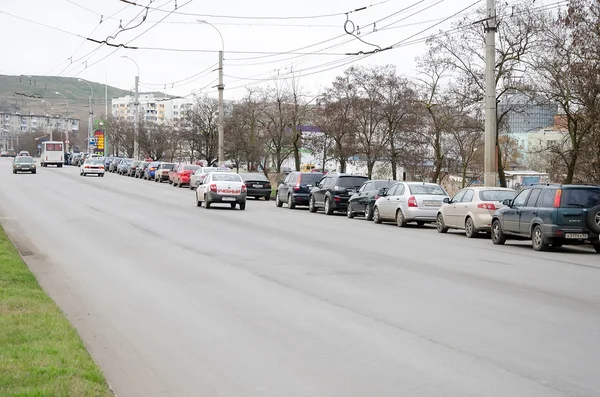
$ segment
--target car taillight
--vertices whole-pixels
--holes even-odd
[[[481,203],[477,205],[477,208],[488,210],[495,210],[497,209],[493,203]]]
[[[210,187],[209,186],[211,192],[217,192],[217,185],[215,184],[211,184]]]
[[[415,197],[413,196],[411,196],[408,200],[408,207],[412,207],[414,208],[418,207],[417,201]]]
[[[560,189],[558,189],[555,194],[554,203],[554,208],[560,208],[561,197],[562,195],[562,190]]]
[[[152,167],[151,166],[150,171],[152,171],[156,170],[156,168]]]
[[[295,187],[294,188],[295,192],[296,191],[300,190],[301,186],[301,176],[298,177]]]
[[[103,169],[104,169],[104,166],[101,166],[98,168]]]
[[[382,197],[378,195],[376,195],[375,198],[375,200],[377,200]]]
[[[266,185],[263,187],[268,188],[270,189],[271,188],[271,184],[270,183],[266,183],[268,184],[264,184]]]
[[[242,184],[241,188],[241,192],[243,193],[247,191],[247,186],[244,184]]]

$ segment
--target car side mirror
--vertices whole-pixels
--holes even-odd
[[[502,201],[502,204],[506,206],[511,207],[512,205],[513,200],[509,199],[506,199]]]
[[[447,197],[443,199],[443,203],[449,204],[450,202],[450,198]]]

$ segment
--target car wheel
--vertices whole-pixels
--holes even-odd
[[[243,202],[239,203],[240,210],[245,210],[246,206],[246,202]]]
[[[264,196],[265,200],[266,201],[270,201],[271,199],[271,195],[269,194]]]
[[[317,207],[315,206],[315,202],[314,197],[311,196],[309,200],[309,212],[314,213],[318,212],[317,211]]]
[[[275,201],[276,207],[282,207],[283,203],[280,201],[279,197],[279,193],[276,193],[276,197]]]
[[[177,187],[177,185],[175,181],[173,181],[172,186],[173,187]]]
[[[290,195],[289,193],[287,202],[288,206],[288,209],[294,209],[295,207],[295,203],[293,202],[293,198],[291,194]]]
[[[32,174],[36,174],[36,171],[32,171]]]
[[[210,209],[211,203],[208,201],[206,201],[205,206],[206,209]]]
[[[594,247],[596,253],[600,253],[600,244],[597,244],[592,246]]]
[[[375,207],[373,213],[373,219],[374,223],[379,224],[383,223],[382,222],[382,219],[381,219],[378,207]]]
[[[405,227],[407,223],[405,218],[401,209],[398,209],[396,213],[396,222],[398,227]]]
[[[600,205],[599,205],[590,209],[587,220],[588,226],[592,231],[596,233],[600,233]]]
[[[465,222],[465,233],[467,238],[472,238],[476,237],[478,233],[475,228],[474,225],[472,218],[468,217],[467,218]]]
[[[178,184],[179,189],[180,188],[183,188],[183,186],[181,182]]]
[[[373,212],[371,208],[371,205],[367,204],[365,207],[365,219],[368,221],[372,221],[373,219]]]
[[[202,202],[198,200],[198,198],[196,195],[196,205],[197,207],[201,207],[202,206]]]
[[[83,173],[82,176],[85,177],[88,175],[85,173]]]
[[[493,221],[492,225],[492,229],[491,236],[493,244],[497,245],[501,245],[505,244],[506,240],[506,235],[503,233],[500,222],[497,218],[496,220]]]
[[[347,213],[347,217],[350,219],[354,218],[354,215],[352,211],[352,207],[350,201],[348,204]]]
[[[99,174],[100,177],[104,177],[104,174]]]
[[[437,229],[438,233],[447,233],[449,229],[445,227],[444,218],[443,220],[443,216],[440,212],[437,217]]]
[[[233,209],[235,209],[236,205],[236,203],[230,203],[230,207]]]
[[[331,215],[333,214],[333,210],[330,205],[330,199],[328,198],[325,199],[324,207],[324,211],[325,215]]]
[[[549,245],[546,242],[543,235],[542,229],[540,225],[536,225],[533,230],[532,235],[532,245],[534,250],[537,251],[546,251]]]
[[[13,174],[17,174],[17,171],[15,170],[13,170]]]
[[[419,226],[424,226],[425,224],[426,223],[422,221],[418,221],[415,223]]]

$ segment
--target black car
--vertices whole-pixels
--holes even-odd
[[[364,183],[355,194],[350,197],[347,208],[347,214],[348,218],[353,218],[357,215],[364,215],[365,219],[370,221],[373,220],[373,210],[375,201],[380,197],[384,195],[391,186],[396,183],[396,181],[390,180],[372,180]]]
[[[328,174],[319,181],[311,190],[309,200],[309,211],[315,213],[319,208],[323,208],[326,215],[330,215],[337,211],[341,211],[346,212],[349,199],[368,179],[366,176],[362,176],[349,174]]]
[[[503,245],[507,239],[532,240],[533,249],[537,251],[547,250],[549,246],[560,247],[564,245],[572,245],[591,244],[598,253],[600,253],[600,186],[588,185],[536,185],[523,189],[514,199],[503,201],[505,207],[497,211],[492,218],[492,240],[494,244]]]
[[[287,203],[289,209],[294,209],[296,205],[308,205],[309,203],[310,190],[312,186],[322,179],[324,175],[320,173],[302,172],[294,171],[287,175],[283,181],[279,182],[275,200],[277,207],[282,207],[283,203]]]
[[[247,190],[247,196],[257,198],[264,197],[266,201],[270,201],[271,197],[271,185],[270,181],[264,174],[258,173],[239,173],[246,186]]]

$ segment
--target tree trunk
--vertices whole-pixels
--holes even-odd
[[[390,138],[390,155],[391,159],[392,175],[392,180],[397,180],[397,154],[393,140],[393,136],[391,140]]]
[[[301,132],[296,129],[295,130],[295,131],[293,139],[293,150],[295,166],[295,170],[298,171],[300,170],[301,162],[300,150],[301,136]]]
[[[462,167],[462,185],[461,183],[462,188],[464,188],[466,184],[466,179],[468,166],[467,165],[464,161]]]
[[[502,152],[500,146],[497,146],[497,150],[498,156],[497,155],[498,169],[498,175],[500,183],[500,186],[505,188],[507,187],[506,178],[504,171],[502,156]]]
[[[566,184],[572,184],[573,182],[576,166],[578,157],[577,155],[577,151],[573,151],[573,153],[571,157],[571,159],[567,165],[567,174],[566,178],[564,182]]]
[[[345,173],[346,171],[347,159],[343,158],[339,158],[340,168],[340,173]]]
[[[374,164],[375,166],[375,161],[367,160],[368,178],[371,179],[372,179]]]

